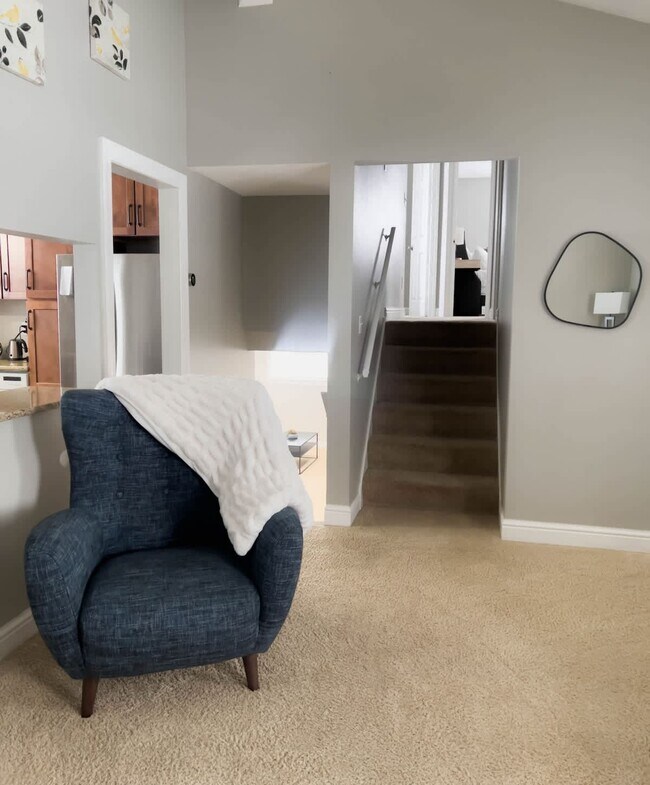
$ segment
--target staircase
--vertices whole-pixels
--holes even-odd
[[[363,495],[365,505],[419,509],[450,513],[497,514],[499,501],[498,476],[496,387],[496,323],[488,321],[387,322],[373,418],[373,429],[368,448],[368,470],[364,478]]]

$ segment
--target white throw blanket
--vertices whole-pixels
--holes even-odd
[[[97,387],[111,391],[139,424],[162,444],[177,455],[203,479],[219,500],[222,517],[231,542],[237,554],[244,555],[250,550],[265,524],[274,514],[289,506],[296,511],[305,530],[312,525],[312,505],[302,483],[269,395],[261,384],[248,380],[192,375],[152,375],[106,378]]]

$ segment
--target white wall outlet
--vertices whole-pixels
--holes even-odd
[[[361,335],[363,330],[364,323],[363,322],[363,317],[359,315],[358,320],[358,334]]]

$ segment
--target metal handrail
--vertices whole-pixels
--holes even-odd
[[[383,298],[385,291],[389,266],[397,227],[392,227],[390,233],[386,234],[383,228],[378,252],[373,273],[367,311],[368,317],[363,343],[358,374],[360,378],[368,378],[370,374],[376,341],[382,314],[384,310]],[[381,246],[382,241],[388,241],[379,280],[374,279]]]

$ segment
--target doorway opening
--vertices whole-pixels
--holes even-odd
[[[77,383],[76,352],[76,330],[73,267],[73,244],[61,240],[3,232],[0,236],[0,392],[14,392],[14,401],[27,400],[30,406],[58,401],[61,389],[75,387]]]
[[[253,357],[252,376],[268,390],[305,487],[312,500],[315,522],[324,521],[327,477],[327,418],[324,400],[328,382],[328,301],[330,206],[330,166],[322,163],[202,167],[197,171],[240,195],[242,320],[247,348]]]
[[[103,375],[110,376],[126,373],[188,373],[189,367],[188,226],[187,221],[187,177],[179,172],[104,138],[100,145],[101,177],[103,283]]]
[[[404,292],[404,315],[413,318],[481,318],[494,319],[497,306],[496,270],[498,257],[495,235],[495,228],[499,212],[502,163],[490,161],[464,161],[466,162],[421,163],[409,165],[407,203],[405,283]]]
[[[374,384],[373,407],[369,416],[367,449],[363,465],[362,499],[371,519],[376,508],[411,509],[431,523],[450,517],[479,519],[497,528],[500,499],[500,467],[504,464],[498,448],[506,433],[509,350],[517,186],[517,161],[469,161],[461,162],[359,167],[355,181],[355,203],[372,208],[354,211],[354,237],[365,238],[362,258],[371,259],[374,239],[380,238],[381,277],[369,261],[367,265],[369,286],[376,290],[371,320],[360,319],[359,326],[366,325],[359,375]]]

